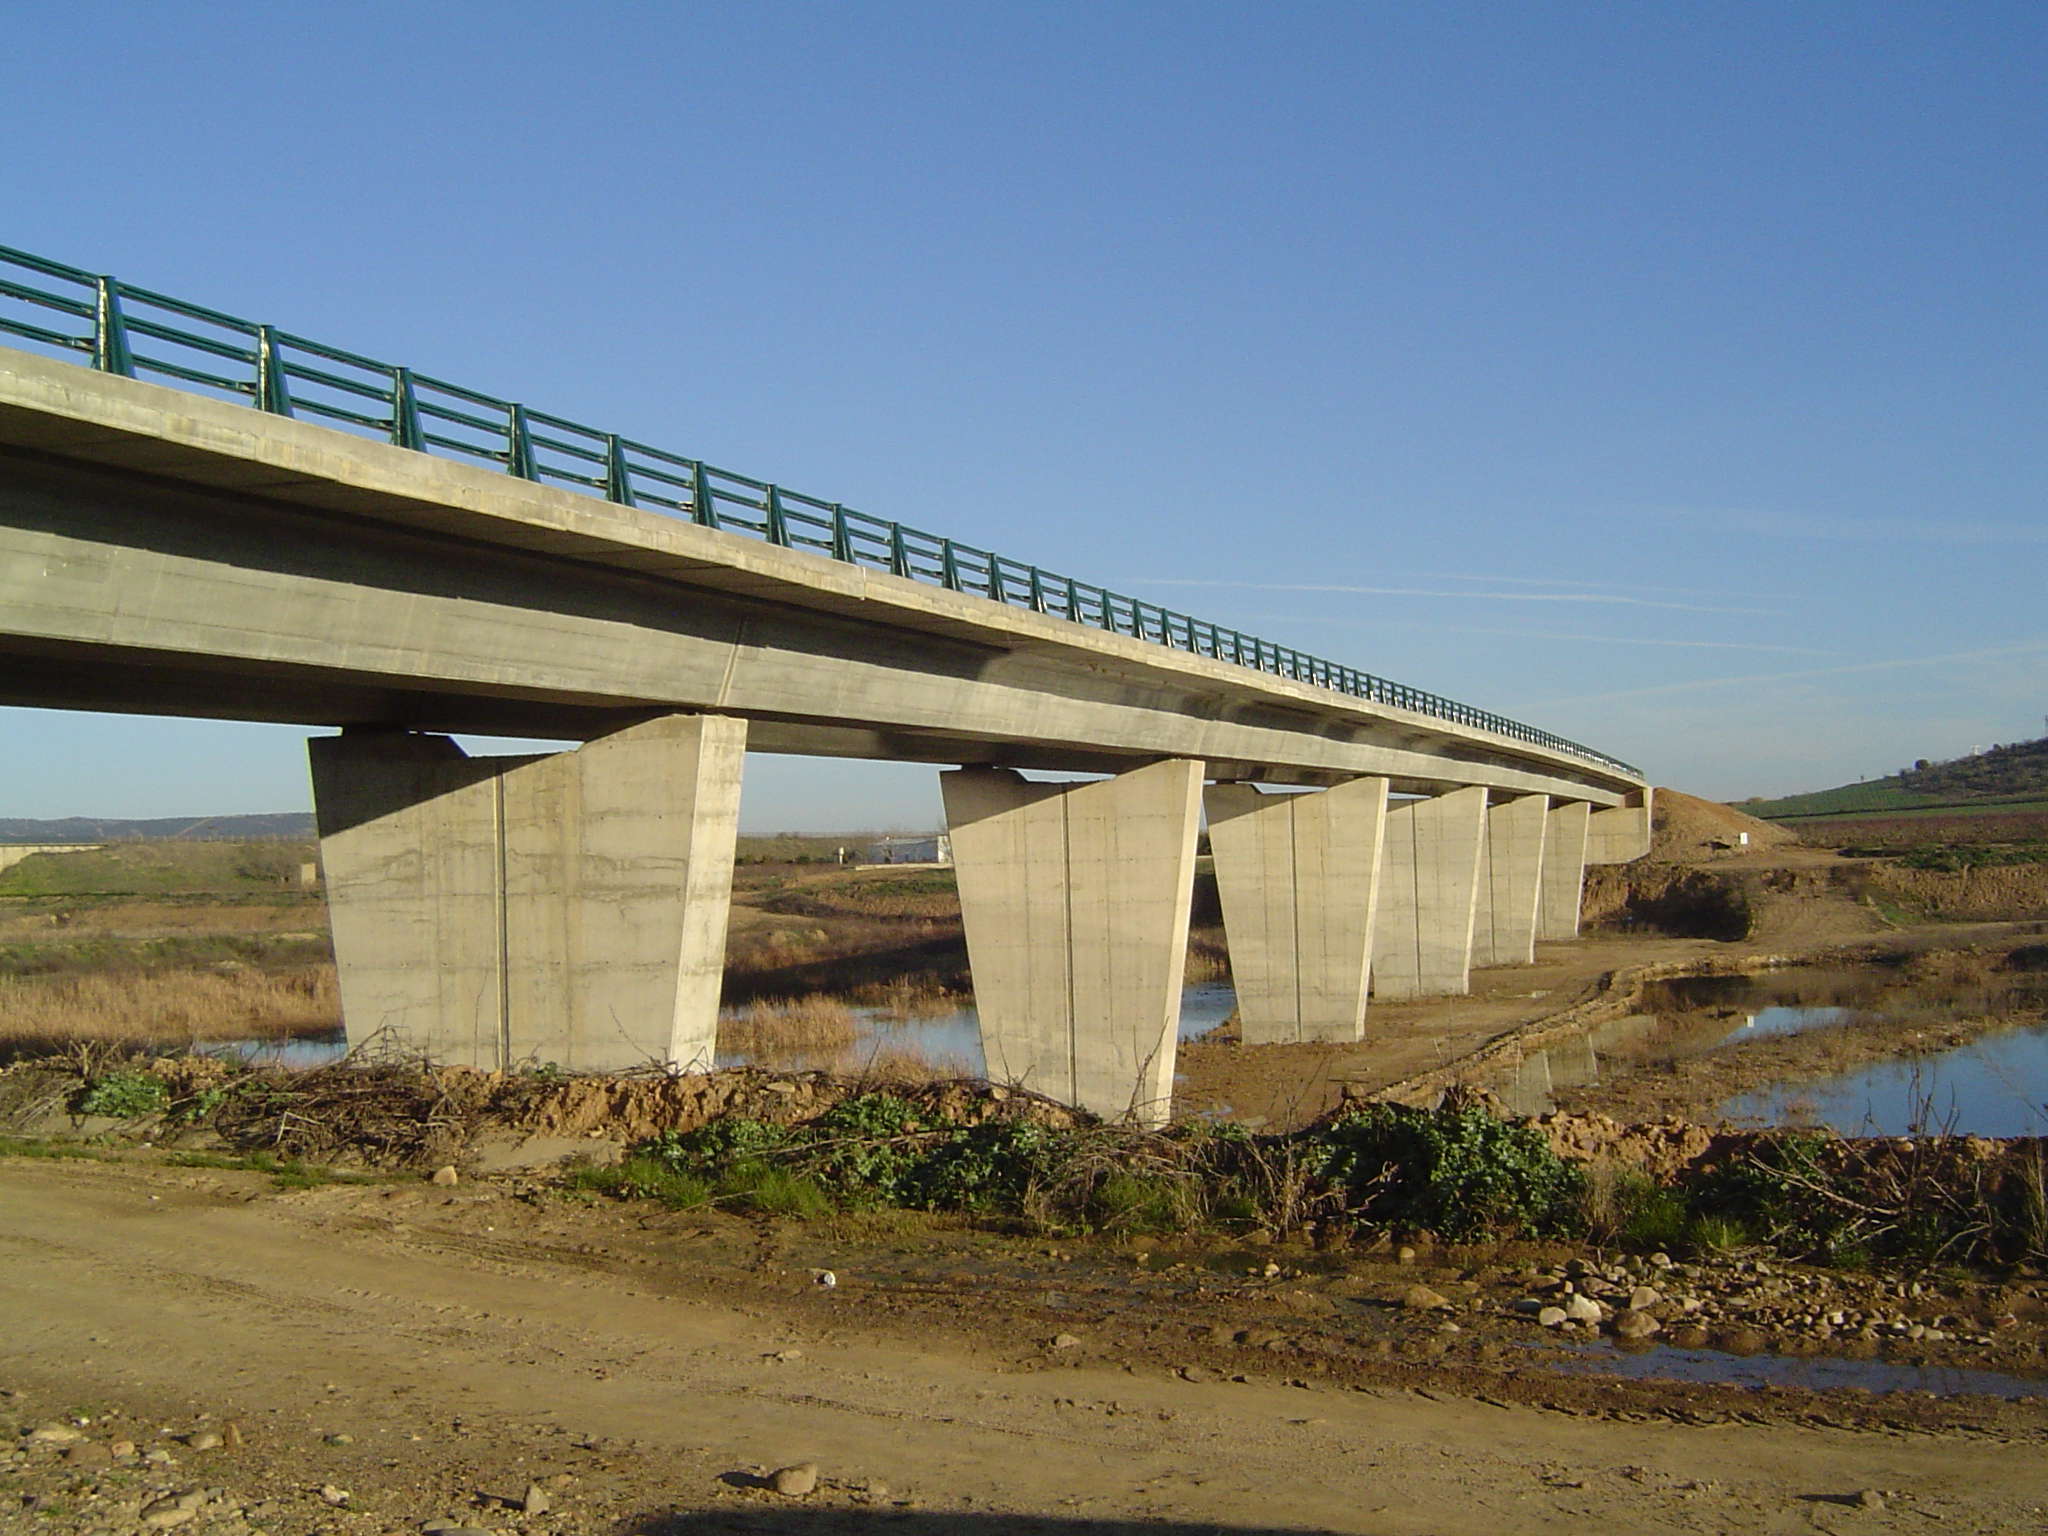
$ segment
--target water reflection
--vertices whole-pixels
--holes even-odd
[[[1952,1049],[1911,1059],[1889,1061],[1819,1082],[1777,1085],[1727,1101],[1720,1113],[1732,1120],[1826,1126],[1847,1134],[1908,1135],[1947,1132],[1995,1137],[2033,1136],[2048,1133],[2048,1026],[2004,1031]]]
[[[337,1028],[316,1035],[287,1038],[234,1040],[201,1046],[202,1053],[241,1061],[256,1066],[273,1066],[302,1069],[328,1065],[343,1059],[349,1054],[345,1029]]]
[[[976,1008],[970,1006],[908,1019],[881,1007],[853,1007],[854,1040],[825,1050],[760,1053],[721,1050],[716,1057],[716,1066],[772,1065],[785,1070],[856,1071],[892,1056],[910,1056],[945,1076],[978,1077],[985,1069]],[[1183,989],[1178,1038],[1186,1041],[1223,1023],[1236,1008],[1234,990],[1228,983],[1187,984]]]
[[[1922,1034],[1956,1018],[1993,1016],[2041,1006],[2048,998],[2041,976],[2004,972],[1962,983],[1937,978],[1912,984],[1879,967],[1848,969],[1815,967],[1757,975],[1682,978],[1650,984],[1643,992],[1646,1011],[1593,1027],[1506,1061],[1481,1081],[1516,1114],[1552,1112],[1558,1090],[1694,1057],[1747,1041],[1833,1028],[1867,1016],[1912,1023]],[[2005,1030],[1951,1050],[1887,1062],[1818,1082],[1782,1085],[1738,1097],[1720,1108],[1722,1117],[1755,1123],[1823,1125],[1848,1134],[1915,1134],[1944,1130],[1995,1137],[2048,1133],[2048,1026]]]

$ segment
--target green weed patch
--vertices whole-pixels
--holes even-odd
[[[799,1126],[729,1118],[641,1143],[620,1166],[573,1172],[568,1185],[579,1193],[800,1218],[891,1210],[947,1213],[1057,1235],[1317,1230],[1318,1241],[1397,1232],[1427,1232],[1449,1242],[1552,1237],[1631,1251],[1713,1254],[1749,1249],[1855,1267],[1875,1261],[2001,1264],[2048,1259],[2048,1203],[2041,1148],[2020,1144],[1990,1161],[1956,1137],[1855,1143],[1821,1135],[1784,1133],[1724,1138],[1711,1158],[1668,1179],[1562,1161],[1538,1129],[1455,1100],[1433,1111],[1379,1103],[1349,1110],[1298,1133],[1260,1137],[1235,1126],[1185,1125],[1161,1132],[1097,1125],[1059,1127],[1022,1117],[956,1121],[885,1092],[852,1097]]]

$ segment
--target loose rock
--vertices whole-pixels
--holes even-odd
[[[769,1478],[769,1486],[778,1494],[789,1497],[804,1497],[816,1490],[820,1470],[815,1462],[805,1462],[777,1469]]]
[[[1633,1339],[1646,1338],[1660,1331],[1661,1325],[1656,1317],[1648,1311],[1631,1307],[1618,1314],[1613,1325],[1614,1332],[1621,1337]]]

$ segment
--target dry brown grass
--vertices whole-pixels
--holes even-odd
[[[93,1041],[152,1048],[249,1038],[280,1039],[338,1029],[342,1013],[333,966],[317,966],[285,974],[232,970],[0,977],[0,1053],[17,1054]]]
[[[1223,928],[1191,928],[1184,968],[1184,983],[1198,985],[1227,981],[1231,977],[1227,945]]]
[[[1979,867],[1951,872],[1880,866],[1871,871],[1868,882],[1874,891],[1938,917],[1957,919],[2004,919],[2048,915],[2048,864]]]
[[[871,1042],[868,1051],[850,1051],[836,1066],[836,1070],[879,1086],[900,1086],[949,1081],[980,1075],[978,1062],[934,1055],[917,1042],[907,1040],[892,1042],[879,1039]]]
[[[752,1064],[783,1070],[817,1070],[893,1084],[947,1080],[977,1073],[978,1062],[932,1055],[914,1019],[962,1007],[962,998],[940,993],[946,1006],[937,1008],[926,995],[905,987],[901,1014],[862,1019],[841,998],[819,995],[796,999],[768,1000],[721,1014],[718,1043],[721,1054],[745,1056]]]
[[[796,999],[769,999],[720,1015],[717,1040],[722,1051],[743,1054],[760,1063],[827,1054],[852,1047],[858,1035],[858,1020],[849,1007],[838,998],[818,995]]]
[[[878,1009],[878,1019],[888,1022],[927,1019],[956,1013],[973,1005],[972,997],[949,988],[930,975],[899,977],[887,982],[859,987],[851,994],[857,1004]]]

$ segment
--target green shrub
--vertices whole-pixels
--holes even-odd
[[[1190,1225],[1190,1203],[1180,1182],[1168,1177],[1115,1170],[1098,1179],[1087,1202],[1090,1223],[1101,1231],[1120,1234],[1158,1233],[1181,1229]]]
[[[907,1178],[907,1204],[926,1210],[951,1210],[979,1214],[1016,1214],[1023,1211],[1028,1193],[1054,1183],[1072,1154],[1072,1135],[1032,1124],[998,1122],[963,1128],[933,1146]]]
[[[1493,1233],[1539,1236],[1568,1232],[1576,1227],[1583,1175],[1560,1160],[1540,1134],[1530,1128],[1512,1125],[1477,1107],[1448,1106],[1430,1111],[1377,1103],[1330,1122],[1317,1135],[1326,1150],[1321,1176],[1344,1192],[1349,1213],[1373,1224],[1430,1230],[1455,1242]]]
[[[871,1093],[840,1101],[805,1127],[799,1159],[806,1173],[844,1206],[915,1204],[912,1187],[918,1169],[931,1156],[932,1138],[921,1134],[927,1129],[914,1106],[893,1094]]]
[[[736,1163],[716,1185],[716,1198],[735,1209],[759,1214],[810,1220],[832,1214],[834,1202],[814,1181],[799,1174],[758,1161]]]
[[[1695,1216],[1687,1226],[1683,1243],[1685,1249],[1697,1255],[1709,1257],[1724,1256],[1755,1245],[1754,1236],[1742,1221],[1732,1216],[1707,1214]]]
[[[651,1199],[674,1209],[688,1209],[707,1204],[711,1197],[710,1183],[697,1175],[679,1171],[657,1156],[635,1155],[614,1166],[588,1166],[572,1170],[568,1180],[570,1188],[594,1191],[622,1199]]]
[[[170,1103],[170,1086],[162,1079],[143,1071],[124,1069],[103,1074],[91,1080],[75,1095],[72,1107],[76,1113],[128,1119],[163,1112]]]

